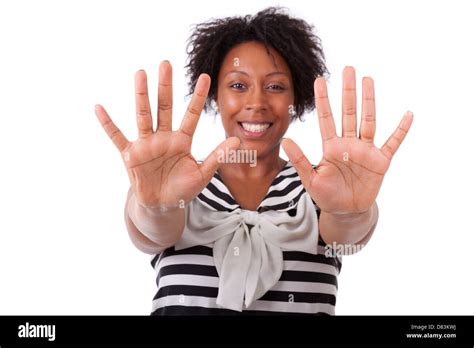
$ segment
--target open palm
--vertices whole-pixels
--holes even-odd
[[[138,71],[135,78],[136,104],[136,114],[139,138],[133,142],[129,142],[113,122],[103,107],[96,105],[96,114],[104,129],[120,152],[124,161],[131,185],[131,189],[136,196],[137,202],[146,207],[151,208],[158,207],[162,208],[175,207],[183,203],[188,203],[203,190],[212,177],[218,167],[216,151],[223,147],[238,148],[240,141],[236,138],[229,138],[218,146],[216,150],[210,154],[202,164],[198,164],[191,154],[192,137],[194,133],[209,90],[210,80],[209,75],[203,74],[198,79],[195,90],[180,128],[176,131],[172,131],[172,76],[171,65],[167,62],[163,62],[160,66],[158,97],[158,116],[157,129],[153,131],[153,123],[149,100],[146,75],[144,71]]]
[[[322,210],[329,213],[359,213],[367,211],[374,203],[381,186],[384,176],[390,165],[391,160],[404,139],[412,123],[413,115],[409,112],[403,117],[398,127],[383,146],[379,149],[373,144],[374,140],[376,124],[375,119],[375,101],[373,80],[369,78],[363,78],[362,109],[362,117],[358,136],[357,129],[355,70],[351,67],[346,67],[343,74],[342,127],[342,137],[337,137],[334,122],[328,98],[326,82],[323,78],[317,78],[314,84],[318,117],[323,144],[323,157],[317,168],[313,169],[310,163],[299,147],[291,139],[286,139],[282,142],[282,146],[295,167],[306,190]]]

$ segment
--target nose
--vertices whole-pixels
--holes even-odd
[[[266,95],[264,91],[260,88],[250,88],[249,93],[247,93],[246,108],[247,110],[260,111],[266,111],[268,108],[268,103]]]

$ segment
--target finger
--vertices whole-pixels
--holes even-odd
[[[136,113],[137,125],[140,137],[145,137],[153,133],[152,124],[152,117],[150,108],[150,104],[148,95],[147,78],[145,71],[141,70],[136,73],[135,78],[135,84],[136,106]]]
[[[290,139],[284,138],[281,143],[283,148],[289,159],[292,163],[298,173],[299,176],[304,187],[310,187],[311,180],[313,173],[313,168],[310,162],[296,143]]]
[[[356,82],[356,78],[355,69],[352,67],[345,67],[343,74],[343,85],[342,108],[342,137],[357,137],[357,115]]]
[[[172,67],[169,61],[164,61],[160,64],[159,73],[158,102],[158,123],[157,130],[166,131],[172,131],[172,106],[173,102],[172,89]]]
[[[323,78],[317,78],[314,84],[315,100],[319,123],[320,130],[323,142],[331,139],[336,136],[335,126],[329,102],[328,97],[326,82]]]
[[[362,117],[360,127],[360,139],[364,141],[364,142],[373,143],[376,129],[376,117],[375,98],[374,81],[369,77],[364,77],[362,84]]]
[[[407,111],[396,130],[394,132],[383,146],[381,149],[382,153],[389,159],[391,160],[400,146],[409,130],[413,120],[413,112]]]
[[[129,142],[119,129],[113,122],[108,114],[105,110],[101,105],[95,105],[95,111],[96,115],[103,128],[116,147],[121,153],[125,149]]]
[[[194,92],[183,120],[181,124],[180,131],[187,135],[191,137],[193,136],[201,113],[205,103],[210,86],[210,79],[209,75],[205,74],[201,74],[196,84]]]
[[[219,160],[219,155],[220,151],[226,151],[226,148],[230,150],[230,149],[235,150],[239,148],[240,144],[240,139],[236,137],[229,137],[216,148],[204,161],[200,166],[201,172],[203,177],[206,182],[210,181],[212,177],[220,165]]]

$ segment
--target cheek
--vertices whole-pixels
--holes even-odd
[[[224,91],[219,94],[218,105],[220,112],[222,116],[227,116],[237,112],[242,109],[244,104],[241,96],[235,93],[227,93]]]
[[[273,110],[273,113],[282,121],[284,121],[281,123],[288,123],[289,125],[290,117],[290,111],[292,107],[294,109],[293,101],[294,102],[293,98],[290,96],[286,97],[282,97],[276,98],[272,101]]]

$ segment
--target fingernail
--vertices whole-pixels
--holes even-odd
[[[413,117],[414,116],[413,112],[412,112],[408,110],[405,114],[405,115],[409,117]]]

